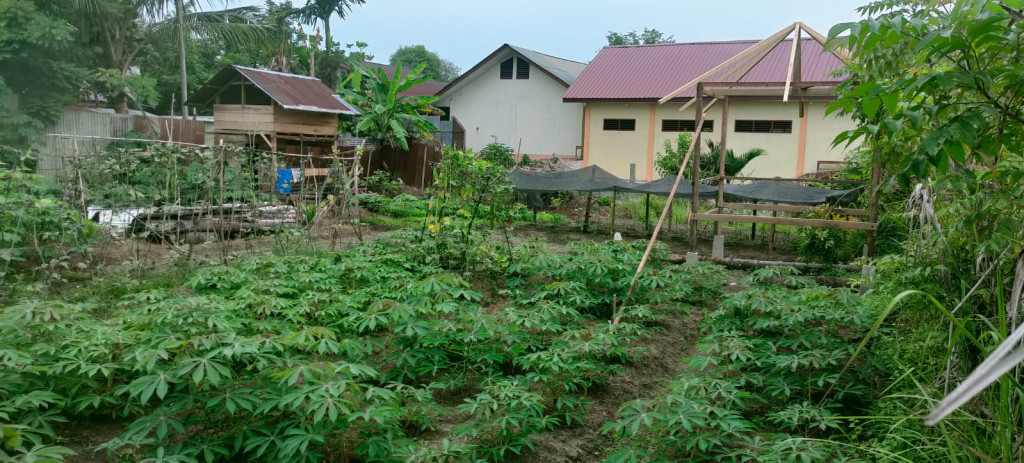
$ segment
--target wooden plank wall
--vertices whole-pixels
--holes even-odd
[[[338,131],[338,114],[320,113],[285,109],[274,104],[273,111],[273,119],[274,131],[279,133],[319,135],[324,136],[336,136]]]
[[[214,131],[232,131],[248,133],[257,133],[261,132],[269,134],[275,131],[274,124],[275,118],[274,107],[269,105],[219,105],[214,105]]]
[[[403,150],[399,147],[381,146],[371,154],[367,153],[362,157],[363,173],[372,173],[380,169],[385,169],[395,177],[401,179],[404,184],[419,189],[424,189],[433,184],[433,168],[442,161],[442,150],[435,145],[417,140],[409,140],[409,151]],[[367,163],[372,157],[372,164]]]

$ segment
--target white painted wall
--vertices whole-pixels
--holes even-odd
[[[466,147],[479,150],[496,139],[501,142],[524,154],[572,156],[576,153],[576,146],[582,144],[582,125],[583,103],[562,103],[562,96],[567,88],[535,66],[531,66],[529,79],[499,79],[499,63],[514,54],[507,54],[492,61],[490,65],[478,70],[458,87],[441,97],[435,106],[449,106],[451,114],[466,128]]]
[[[732,101],[730,105],[727,147],[739,153],[755,147],[764,148],[768,154],[749,163],[743,174],[748,176],[793,178],[797,175],[800,122],[798,103]],[[636,163],[637,179],[643,179],[647,168],[647,152],[650,122],[650,103],[591,103],[591,110],[587,164],[599,166],[620,177],[628,178],[630,163]],[[825,116],[826,102],[810,102],[807,114],[808,120],[803,173],[815,172],[818,160],[843,161],[847,150],[843,147],[831,148],[831,142],[840,132],[855,128],[855,122],[846,117]],[[678,132],[662,132],[662,119],[695,119],[694,105],[680,113],[681,104],[670,103],[655,106],[654,140],[653,147],[655,160],[663,150],[665,140],[675,142]],[[793,120],[793,133],[736,133],[733,129],[737,119],[772,120]],[[707,119],[714,122],[712,133],[702,132],[702,139],[712,138],[717,144],[722,136],[722,106],[720,101],[707,112]],[[604,118],[637,119],[635,132],[603,131]],[[655,169],[653,179],[659,178]]]

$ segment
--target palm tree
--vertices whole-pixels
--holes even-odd
[[[737,176],[750,162],[759,157],[767,154],[763,148],[752,148],[737,156],[733,149],[727,149],[725,155],[725,161],[724,172],[726,176]],[[719,146],[711,140],[707,140],[707,150],[701,156],[701,167],[702,172],[719,173],[720,155],[721,151]]]
[[[330,25],[330,19],[336,13],[341,19],[345,19],[352,10],[352,6],[365,4],[365,0],[307,0],[307,5],[302,9],[301,18],[311,24],[319,19],[324,25],[325,50],[329,56],[332,52],[332,41]]]
[[[198,11],[196,0],[154,0],[65,0],[51,4],[55,10],[66,9],[74,13],[64,15],[75,19],[76,26],[88,33],[91,45],[102,50],[101,69],[114,69],[123,76],[127,76],[137,54],[147,43],[160,38],[169,39],[172,35],[178,46],[182,96],[180,100],[183,116],[188,92],[186,63],[186,44],[189,37],[206,37],[217,38],[230,43],[241,44],[261,40],[267,35],[268,27],[255,21],[260,10],[256,7],[242,7],[213,11]],[[118,111],[127,112],[127,100],[119,98]],[[169,14],[172,3],[174,8],[173,15]]]

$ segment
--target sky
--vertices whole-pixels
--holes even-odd
[[[551,55],[587,63],[606,42],[607,31],[625,32],[653,28],[674,37],[677,42],[762,39],[797,21],[801,21],[825,35],[834,24],[860,19],[855,9],[870,0],[529,0],[507,1],[479,0],[366,0],[366,5],[355,6],[344,22],[335,15],[331,27],[335,41],[344,45],[359,40],[369,44],[368,51],[377,62],[385,62],[399,46],[421,44],[466,71],[503,44],[508,43]],[[232,3],[262,5],[262,0],[245,0]],[[301,5],[305,0],[293,0],[294,4]]]

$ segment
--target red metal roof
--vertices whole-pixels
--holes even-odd
[[[603,48],[564,94],[564,101],[570,102],[610,100],[617,101],[653,101],[661,98],[757,43],[757,39],[741,41],[666,44],[630,46],[612,46]],[[841,81],[841,77],[830,76],[832,72],[843,67],[842,62],[813,39],[801,39],[802,80],[806,82]],[[742,82],[785,82],[793,39],[787,39],[770,52],[743,78]],[[695,97],[695,90],[691,89],[678,97],[684,101]],[[706,81],[716,81],[714,75]]]
[[[210,105],[218,93],[233,81],[239,74],[255,85],[283,108],[296,110],[337,114],[356,115],[360,114],[355,108],[346,102],[317,78],[312,77],[233,65],[222,69],[202,87],[189,98],[189,105]]]
[[[399,93],[398,97],[409,96],[434,96],[447,84],[433,79],[411,87],[407,90]],[[367,61],[363,63],[369,69],[379,68],[385,71],[388,77],[393,79],[398,66],[386,64],[376,63]],[[409,68],[403,68],[403,75],[408,75]]]

